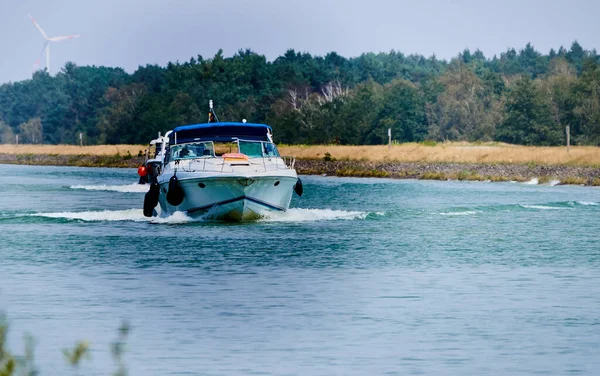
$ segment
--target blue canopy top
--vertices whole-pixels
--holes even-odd
[[[221,122],[217,123],[207,123],[181,126],[174,128],[169,138],[170,145],[179,144],[195,141],[230,141],[234,139],[240,139],[262,141],[268,141],[267,133],[272,132],[272,128],[268,125],[251,123],[227,122]]]

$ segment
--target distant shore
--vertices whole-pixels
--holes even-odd
[[[383,146],[341,146],[337,145],[297,146],[280,146],[280,154],[297,156],[295,167],[299,174],[306,174],[336,176],[379,177],[440,180],[502,181],[535,181],[539,183],[592,185],[600,187],[600,147],[577,147],[568,152],[563,148],[541,148],[506,145],[481,145],[459,144],[429,146],[419,144],[394,145],[390,150]],[[79,147],[75,146],[39,145],[0,145],[0,163],[5,164],[135,168],[143,162],[144,145],[107,145]]]
[[[310,174],[340,176],[401,178],[409,179],[444,180],[486,181],[514,181],[523,182],[536,180],[540,184],[571,184],[600,186],[600,169],[591,167],[556,166],[544,165],[486,164],[451,163],[387,162],[338,161],[305,160],[298,160],[295,165],[299,174]]]
[[[499,143],[480,143],[450,142],[446,143],[424,142],[417,143],[394,144],[389,148],[385,145],[277,145],[281,155],[290,155],[299,159],[322,160],[326,159],[348,161],[375,162],[458,163],[485,164],[520,164],[557,165],[587,167],[600,167],[600,147],[588,146],[574,146],[568,152],[566,147],[542,147],[514,145]],[[62,145],[0,144],[0,154],[39,155],[81,155],[134,157],[144,155],[147,145],[92,145],[88,146]]]

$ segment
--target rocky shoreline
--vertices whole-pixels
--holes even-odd
[[[131,168],[137,167],[143,163],[145,157],[135,157],[128,154],[124,155],[114,154],[116,155],[77,155],[55,154],[0,154],[0,164],[42,165],[53,166],[66,166],[89,167],[108,167]]]
[[[600,186],[600,169],[592,167],[577,167],[554,165],[475,164],[449,163],[417,163],[353,161],[297,160],[295,166],[299,174],[338,176],[371,177],[381,177],[411,179],[494,181],[529,181],[537,178],[539,183],[557,181],[563,184],[575,184]],[[68,155],[0,154],[0,164],[46,165],[92,167],[114,167],[135,168],[143,162],[143,158],[126,155],[99,156],[95,155]]]
[[[396,178],[442,180],[519,181],[529,181],[535,178],[541,183],[557,180],[564,184],[600,185],[600,169],[592,167],[577,167],[554,165],[546,165],[482,164],[442,163],[413,163],[391,162],[381,163],[377,162],[349,161],[300,160],[295,163],[299,174],[322,174],[340,176],[385,177]]]

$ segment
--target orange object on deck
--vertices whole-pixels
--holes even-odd
[[[222,155],[222,158],[227,161],[248,161],[248,156],[244,154],[240,153],[226,153]]]

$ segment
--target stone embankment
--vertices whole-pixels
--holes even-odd
[[[474,164],[452,163],[414,163],[353,161],[297,160],[295,166],[299,174],[327,175],[332,176],[378,177],[416,179],[451,180],[529,181],[535,178],[541,183],[557,180],[564,184],[600,185],[600,169],[592,167],[576,167],[556,165],[546,165]],[[99,156],[93,155],[65,155],[9,154],[0,154],[0,163],[9,164],[42,165],[74,166],[89,167],[124,167],[135,168],[143,162],[143,158],[126,155]]]
[[[295,165],[299,174],[311,174],[341,176],[380,177],[420,179],[446,180],[515,181],[527,181],[537,178],[540,183],[549,182],[553,180],[557,180],[564,184],[600,185],[600,169],[591,167],[579,167],[548,165],[473,164],[451,163],[413,163],[391,162],[384,163],[376,162],[353,161],[298,160]]]
[[[143,163],[144,157],[136,157],[129,155],[71,155],[49,154],[0,154],[0,164],[40,165],[67,166],[90,167],[118,167],[125,168],[130,167],[132,168],[137,167]]]

